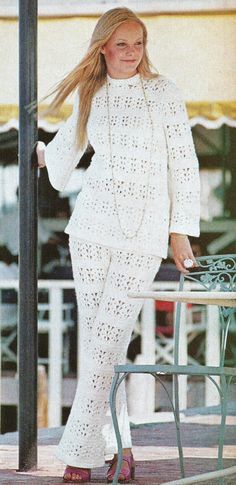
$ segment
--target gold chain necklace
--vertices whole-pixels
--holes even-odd
[[[111,129],[110,118],[110,103],[108,87],[108,82],[106,78],[106,93],[107,107],[108,117],[109,137],[110,159],[111,163],[112,173],[113,191],[115,204],[115,207],[117,214],[119,224],[122,234],[128,239],[133,239],[137,235],[140,228],[142,224],[144,217],[147,203],[149,186],[151,167],[152,149],[153,143],[153,139],[154,127],[148,102],[146,94],[143,83],[142,77],[140,75],[140,81],[143,93],[144,98],[146,105],[151,125],[151,135],[150,152],[149,165],[147,181],[146,190],[146,195],[143,209],[139,224],[137,228],[133,234],[127,234],[122,227],[116,196],[115,184],[114,175],[114,169],[112,151]]]

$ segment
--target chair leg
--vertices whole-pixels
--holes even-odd
[[[109,400],[112,419],[115,433],[117,442],[118,452],[118,458],[116,470],[113,480],[112,484],[117,485],[118,483],[118,479],[122,464],[122,443],[117,416],[116,409],[116,397],[119,385],[122,382],[126,375],[127,374],[123,375],[121,379],[119,379],[119,373],[115,373],[112,383],[111,388]]]
[[[174,411],[173,409],[176,427],[176,433],[178,450],[181,474],[182,478],[185,478],[184,462],[183,452],[181,440],[180,422],[179,401],[179,388],[178,377],[177,375],[173,375],[174,383]]]

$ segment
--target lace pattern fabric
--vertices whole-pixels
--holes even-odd
[[[150,181],[144,218],[140,230],[135,238],[127,239],[121,232],[115,206],[113,188],[111,164],[109,157],[109,136],[106,93],[105,85],[101,87],[94,97],[88,122],[88,138],[95,151],[90,166],[87,170],[82,189],[77,198],[76,204],[69,223],[66,228],[66,232],[79,238],[117,248],[165,257],[167,256],[168,238],[169,232],[177,232],[195,236],[199,236],[199,212],[200,208],[198,163],[186,110],[179,88],[171,80],[160,74],[157,78],[143,81],[144,86],[154,127],[154,136],[150,171]],[[134,233],[140,220],[146,196],[146,188],[150,155],[151,125],[138,74],[128,79],[113,79],[108,76],[109,90],[112,150],[116,197],[122,226],[126,233]],[[77,97],[72,115],[46,149],[46,162],[52,182],[56,188],[63,189],[66,181],[84,151],[76,151],[73,144],[78,112],[78,97]]]
[[[113,249],[97,244],[85,241],[81,241],[72,236],[70,240],[70,248],[78,303],[80,344],[80,375],[74,401],[66,427],[58,448],[57,456],[69,465],[91,468],[104,465],[105,455],[117,452],[116,441],[109,411],[109,393],[115,364],[125,363],[127,349],[135,322],[143,304],[143,300],[136,300],[127,297],[127,291],[143,291],[149,289],[159,268],[162,259],[157,256],[144,255],[124,250]],[[124,385],[120,387],[117,406],[123,446],[132,447],[127,409],[125,389]]]

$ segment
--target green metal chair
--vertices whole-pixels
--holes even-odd
[[[177,303],[176,315],[174,333],[174,364],[138,365],[117,365],[113,368],[115,373],[112,383],[110,395],[110,405],[112,418],[118,446],[118,460],[116,472],[112,483],[117,485],[122,462],[122,443],[118,423],[116,411],[116,396],[120,383],[131,373],[142,373],[151,374],[164,388],[169,400],[174,416],[179,457],[181,477],[185,478],[184,460],[181,439],[178,384],[178,375],[184,375],[191,376],[195,375],[208,377],[216,387],[219,394],[221,411],[221,421],[219,433],[218,451],[217,470],[223,470],[223,452],[227,406],[227,402],[230,384],[233,377],[236,377],[236,367],[225,367],[225,356],[227,340],[230,324],[236,308],[219,306],[221,329],[220,361],[218,366],[192,365],[179,365],[179,341],[181,317],[181,303]],[[185,281],[191,281],[199,283],[199,289],[209,291],[236,292],[236,254],[231,255],[221,255],[201,257],[197,258],[198,268],[193,268],[187,275],[181,274],[179,290],[183,292]],[[162,379],[162,375],[173,375],[174,396],[173,400]],[[223,485],[224,479],[219,477],[219,483]],[[220,382],[216,382],[215,377]]]

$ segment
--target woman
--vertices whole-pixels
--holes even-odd
[[[73,90],[77,94],[72,115],[46,148],[40,141],[37,146],[39,166],[46,165],[52,185],[59,190],[63,190],[73,170],[77,165],[89,141],[95,152],[66,231],[69,235],[70,249],[78,303],[80,339],[82,352],[79,382],[70,415],[58,449],[58,457],[67,464],[63,480],[80,483],[91,480],[91,468],[104,465],[106,454],[114,454],[106,479],[111,482],[116,471],[117,449],[109,412],[108,400],[114,364],[124,363],[131,334],[143,302],[127,297],[127,291],[141,291],[149,289],[159,268],[162,258],[166,258],[169,234],[176,267],[186,273],[186,266],[196,265],[187,235],[199,236],[199,183],[198,164],[185,107],[177,86],[165,76],[152,72],[146,49],[147,33],[145,24],[128,8],[115,8],[105,13],[99,20],[94,30],[88,51],[80,63],[60,84],[51,108],[58,108]],[[134,464],[124,386],[118,397],[118,413],[123,446],[123,462],[119,482],[128,481],[134,474]]]

